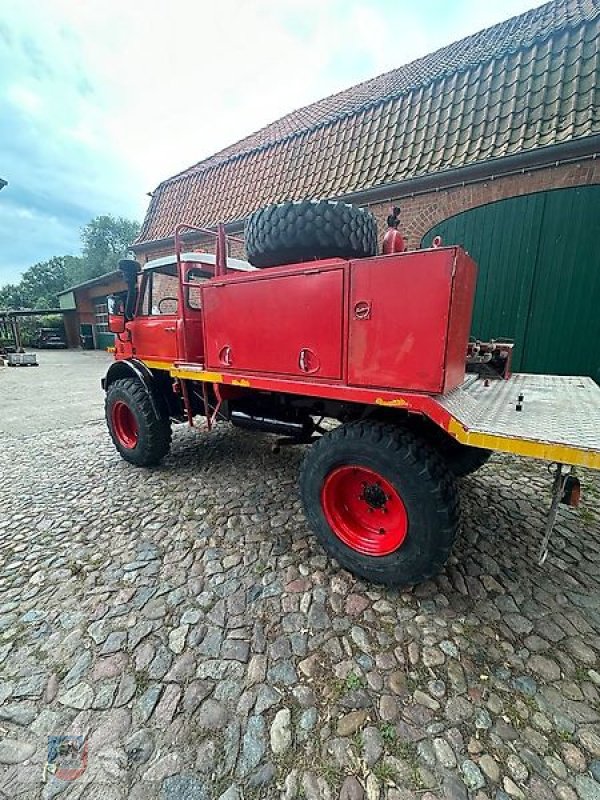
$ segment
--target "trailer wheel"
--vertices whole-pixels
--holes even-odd
[[[352,258],[361,258],[375,255],[377,251],[377,224],[372,213],[353,205],[337,202],[304,200],[267,206],[253,213],[247,221],[245,231],[245,242],[248,259],[254,266],[265,267],[331,257]]]
[[[350,572],[374,582],[394,586],[418,584],[439,572],[449,556],[460,522],[459,500],[453,476],[434,448],[410,432],[391,425],[363,421],[340,426],[325,435],[308,450],[300,475],[301,496],[308,520],[325,550]]]
[[[136,378],[126,378],[114,381],[108,388],[105,401],[106,420],[111,438],[120,455],[127,461],[138,466],[151,466],[157,464],[169,452],[171,441],[171,426],[168,416],[164,415],[157,417],[148,393]]]

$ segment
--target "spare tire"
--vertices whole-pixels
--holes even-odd
[[[377,254],[377,223],[372,213],[353,205],[330,201],[306,200],[272,205],[262,208],[250,215],[245,225],[245,240],[248,259],[255,267],[266,267],[332,257],[351,258],[363,258]]]

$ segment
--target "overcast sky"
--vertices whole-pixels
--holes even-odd
[[[109,213],[142,220],[148,201],[147,195],[160,181],[298,107],[410,61],[473,32],[542,3],[537,0],[505,0],[501,3],[461,0],[183,0],[2,0],[0,12],[0,175],[10,183],[0,194],[0,284],[17,280],[23,269],[50,256],[79,252],[79,230],[92,216]]]

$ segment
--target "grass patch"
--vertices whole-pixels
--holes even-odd
[[[394,786],[398,777],[396,770],[390,765],[380,760],[373,768],[373,773],[379,781],[385,785],[391,784]]]
[[[386,746],[389,746],[395,743],[397,737],[397,733],[394,725],[388,722],[382,722],[379,728],[383,741]]]
[[[563,742],[568,743],[573,742],[574,737],[573,734],[567,731],[557,731],[556,734],[559,740]]]
[[[407,740],[396,740],[394,748],[394,754],[398,757],[409,763],[416,762],[417,750],[415,743]]]
[[[362,676],[354,672],[350,672],[347,676],[345,682],[346,687],[348,691],[354,691],[359,689],[363,687],[364,683]]]
[[[539,711],[539,706],[537,701],[535,697],[528,695],[524,694],[520,696],[521,702],[533,713]]]
[[[329,787],[335,791],[339,789],[345,776],[344,770],[332,761],[321,761],[318,766],[316,773],[322,777],[328,783]]]
[[[270,571],[270,567],[268,563],[264,561],[259,559],[254,565],[254,573],[261,577]]]
[[[145,669],[135,673],[135,681],[136,683],[135,696],[139,697],[144,694],[149,687],[151,682],[149,677]]]
[[[504,714],[508,719],[511,724],[515,729],[519,730],[523,727],[524,721],[515,708],[511,705],[507,705]]]

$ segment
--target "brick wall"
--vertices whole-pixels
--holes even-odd
[[[185,246],[185,250],[189,252],[196,252],[215,253],[215,239],[212,237],[205,237],[192,244]],[[174,254],[174,248],[171,244],[171,246],[154,249],[137,255],[138,260],[143,264],[154,259]],[[234,258],[245,259],[246,257],[244,248],[242,243],[236,242],[229,242],[229,255]],[[235,233],[236,238],[243,238],[243,233]]]
[[[553,189],[600,183],[600,160],[589,159],[578,163],[546,168],[453,188],[411,197],[396,197],[384,203],[372,204],[370,208],[377,218],[380,240],[386,229],[386,219],[393,204],[401,207],[400,228],[407,240],[409,249],[417,248],[423,235],[436,224],[463,211],[498,200]]]
[[[436,224],[463,211],[498,200],[547,190],[600,183],[600,159],[588,159],[575,163],[545,168],[456,187],[414,196],[396,196],[385,202],[369,205],[377,219],[380,242],[386,229],[386,219],[393,205],[401,206],[401,220],[400,229],[407,239],[409,249],[417,248],[423,235]],[[142,262],[173,253],[172,247],[139,254]],[[207,239],[188,248],[194,251],[214,252],[214,239]],[[231,242],[230,255],[239,258],[245,258],[242,245]]]

